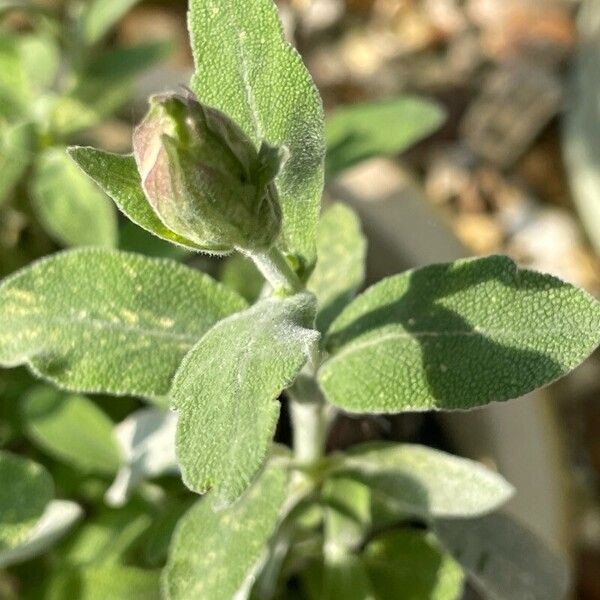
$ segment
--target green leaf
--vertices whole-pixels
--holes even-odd
[[[101,187],[107,195],[113,199],[117,206],[129,219],[142,228],[160,238],[173,243],[196,251],[200,250],[199,246],[171,231],[161,222],[152,210],[145,197],[142,187],[139,173],[132,155],[124,156],[106,152],[89,147],[72,147],[68,149],[70,155],[85,173]]]
[[[25,76],[34,101],[45,90],[53,86],[60,64],[60,51],[55,37],[37,33],[19,36],[19,49]]]
[[[85,472],[105,474],[115,474],[120,465],[121,461],[119,449],[113,434],[113,422],[90,400],[83,396],[68,394],[56,390],[48,386],[37,386],[27,395],[23,404],[23,415],[30,438],[50,455]]]
[[[197,502],[178,523],[170,548],[168,562],[163,575],[163,593],[167,600],[187,600],[193,598],[209,598],[213,600],[231,600],[260,566],[269,540],[274,533],[281,515],[287,488],[287,475],[283,469],[272,464],[267,467],[249,490],[237,503],[224,510],[217,510],[212,494]]]
[[[51,580],[45,597],[49,600],[63,600],[67,598],[82,600],[160,600],[160,570],[148,570],[127,566],[107,566],[82,570],[61,572]]]
[[[172,406],[178,413],[176,448],[184,482],[193,490],[202,493],[214,487],[222,501],[232,501],[246,489],[260,467],[270,445],[279,413],[278,394],[291,384],[313,351],[318,335],[310,326],[314,318],[314,298],[307,294],[299,294],[282,300],[268,299],[215,325],[186,356],[175,376],[170,394]]]
[[[26,74],[19,45],[20,41],[19,36],[13,35],[3,31],[0,37],[0,116],[10,120],[26,117],[32,99],[31,90]]]
[[[235,253],[227,257],[223,262],[219,279],[226,285],[236,291],[250,303],[254,303],[260,296],[265,284],[265,280],[251,259],[239,253]]]
[[[52,479],[44,467],[28,459],[0,450],[0,551],[13,548],[24,541],[42,515],[46,507],[54,495],[54,487]]]
[[[337,109],[328,115],[326,123],[327,157],[327,175],[333,175],[363,160],[379,155],[390,155],[400,153],[438,129],[445,119],[445,113],[438,104],[420,97],[403,96],[387,100],[346,106]]]
[[[193,0],[190,4],[189,27],[196,68],[191,86],[200,101],[220,109],[232,118],[258,146],[264,140],[275,146],[286,146],[290,156],[276,180],[284,217],[282,245],[286,251],[299,257],[308,272],[315,260],[315,239],[323,182],[324,137],[322,104],[318,93],[297,52],[285,41],[274,3],[270,0]]]
[[[363,560],[358,556],[348,553],[342,553],[327,558],[323,576],[322,589],[318,596],[319,600],[376,600],[371,582]],[[387,600],[387,597],[380,600]]]
[[[352,209],[340,203],[336,203],[325,210],[318,225],[317,236],[317,264],[308,282],[307,288],[315,294],[318,303],[317,326],[320,331],[326,331],[331,323],[353,296],[364,281],[365,274],[366,240],[362,233],[358,216]]]
[[[23,562],[46,552],[61,538],[66,534],[83,515],[83,511],[80,506],[72,502],[64,500],[52,500],[47,506],[44,512],[33,528],[29,530],[27,537],[18,545],[11,549],[0,551],[0,568]]]
[[[57,548],[57,561],[63,569],[83,569],[93,566],[103,566],[121,564],[125,562],[133,548],[137,548],[137,544],[147,532],[153,521],[154,516],[150,507],[139,499],[135,498],[122,508],[114,509],[107,508],[101,504],[95,506],[94,510],[68,539]]]
[[[436,531],[441,541],[466,570],[474,585],[490,600],[562,600],[568,596],[569,580],[566,564],[529,531],[508,516],[499,513],[473,520],[446,520],[436,523]]]
[[[112,48],[99,53],[93,57],[80,76],[75,87],[68,94],[73,103],[79,103],[88,109],[97,121],[103,120],[111,115],[131,97],[136,79],[139,75],[168,56],[172,47],[169,42],[159,41],[155,41],[133,46]],[[62,132],[68,131],[72,133],[83,126],[89,126],[84,120],[80,123],[71,124],[65,120]]]
[[[115,246],[117,242],[117,223],[114,208],[108,199],[73,163],[67,155],[64,148],[49,148],[38,158],[31,190],[33,206],[41,223],[52,237],[62,244],[68,246],[93,245],[109,247]]]
[[[462,595],[464,574],[460,566],[448,555],[442,554],[433,543],[432,536],[422,532],[410,530],[403,530],[387,534],[378,538],[369,544],[365,550],[364,561],[369,574],[375,599],[385,600],[397,597],[399,589],[403,600],[458,600]]]
[[[86,45],[91,45],[99,41],[139,0],[90,0],[86,5],[81,15],[79,24],[82,40]]]
[[[386,412],[437,409],[465,409],[516,397],[559,378],[574,368],[592,352],[600,340],[600,304],[587,293],[548,275],[520,269],[507,257],[494,256],[485,258],[430,266],[385,279],[372,287],[352,302],[332,324],[326,344],[332,355],[320,370],[319,381],[326,395],[333,404],[351,411]]]
[[[32,159],[35,130],[33,124],[29,123],[20,123],[2,130],[0,133],[0,173],[2,173],[0,180],[0,206],[4,203],[26,171]]]
[[[62,252],[42,260],[6,279],[0,286],[0,364],[9,367],[27,363],[34,372],[69,390],[141,396],[155,398],[166,394],[175,371],[187,352],[215,322],[245,307],[245,301],[206,275],[167,260],[152,259],[113,250],[89,248]]]
[[[511,498],[514,490],[502,477],[476,462],[448,454],[425,446],[410,444],[372,443],[354,447],[332,475],[336,476],[349,477],[370,487],[380,500],[397,511],[425,517],[469,517],[478,516],[495,510]]]

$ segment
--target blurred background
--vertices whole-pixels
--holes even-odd
[[[369,241],[369,276],[371,280],[406,268],[473,255],[507,253],[521,265],[551,273],[600,295],[600,2],[593,0],[279,0],[285,32],[302,54],[323,96],[328,118],[327,199],[347,202],[360,213]],[[111,203],[64,156],[68,144],[89,144],[117,152],[130,152],[131,127],[144,114],[148,95],[187,84],[193,67],[185,23],[186,1],[6,1],[0,2],[0,276],[4,276],[35,259],[63,247],[94,244],[180,259],[223,278],[252,298],[258,282],[238,260],[220,261],[192,257],[155,239],[118,217]],[[555,548],[569,556],[574,568],[573,598],[600,600],[600,357],[595,356],[566,379],[524,399],[464,414],[364,418],[338,416],[328,441],[332,450],[373,438],[419,441],[481,460],[499,469],[519,491],[510,509]],[[23,371],[0,372],[0,445],[28,454],[43,453],[17,400],[34,384]],[[98,475],[80,478],[63,473],[56,484],[72,491],[85,507],[111,483]],[[115,423],[140,406],[137,400],[96,398],[94,402]],[[13,598],[23,572],[17,569],[0,580],[0,597]],[[147,533],[154,515],[145,525],[139,519],[124,548],[131,551]],[[120,527],[115,516],[102,520],[104,531]],[[62,553],[77,561],[77,540]],[[282,442],[290,439],[284,419],[277,434]],[[158,565],[163,550],[154,548]]]

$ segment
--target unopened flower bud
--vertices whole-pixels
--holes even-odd
[[[279,234],[281,223],[281,213],[276,189],[273,183],[281,164],[281,151],[264,143],[258,153],[252,142],[234,122],[218,110],[203,105],[192,98],[174,94],[165,94],[151,98],[149,112],[134,132],[133,139],[134,154],[146,197],[154,212],[166,227],[209,251],[224,252],[236,248],[252,250],[271,246]]]

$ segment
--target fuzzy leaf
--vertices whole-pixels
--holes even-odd
[[[9,367],[27,363],[37,374],[69,390],[134,395],[154,398],[165,395],[175,372],[185,354],[215,322],[245,307],[245,303],[238,295],[201,273],[168,260],[153,259],[108,249],[80,249],[59,253],[37,262],[6,279],[0,286],[0,364]]]
[[[52,500],[47,506],[41,517],[30,531],[22,543],[8,550],[0,551],[0,568],[2,568],[28,560],[47,551],[70,530],[83,514],[81,507],[73,502],[62,500]]]
[[[292,383],[302,367],[310,357],[319,334],[310,328],[314,317],[314,298],[307,294],[299,294],[283,300],[265,299],[244,312],[236,314],[214,326],[186,356],[175,376],[170,394],[172,406],[179,414],[176,443],[178,460],[186,486],[200,493],[214,487],[223,501],[232,501],[246,489],[260,467],[270,445],[279,413],[277,398],[281,391]]]
[[[52,479],[44,467],[28,459],[0,450],[0,551],[11,549],[23,542],[40,518],[54,494],[54,487]]]
[[[284,217],[282,243],[285,250],[302,258],[308,270],[315,259],[315,238],[323,181],[324,138],[322,105],[319,95],[297,52],[285,41],[273,0],[192,0],[189,15],[189,27],[196,68],[191,86],[200,101],[223,111],[241,127],[257,146],[264,140],[275,146],[286,146],[290,157],[276,180]]]
[[[366,240],[362,233],[358,216],[351,208],[337,202],[325,210],[319,223],[317,233],[317,264],[308,282],[307,288],[315,294],[318,303],[317,326],[320,331],[326,331],[330,324],[354,295],[363,282],[365,275]]]
[[[90,147],[71,147],[68,151],[70,155],[85,173],[101,187],[107,195],[111,197],[123,214],[140,227],[162,239],[196,251],[200,249],[196,244],[171,231],[163,224],[152,210],[144,194],[141,184],[141,180],[133,156],[129,155],[125,156],[106,152]]]
[[[501,476],[485,468],[481,464],[420,445],[379,443],[361,445],[352,449],[335,473],[356,480],[369,486],[379,499],[397,510],[425,517],[439,517],[478,516],[495,510],[511,498],[514,490]]]
[[[491,600],[564,600],[567,596],[569,580],[566,564],[530,532],[508,516],[499,513],[473,520],[446,520],[436,523],[436,531],[441,541],[465,569],[475,585],[485,597]]]
[[[520,269],[507,257],[494,256],[485,258],[430,266],[385,279],[369,289],[350,304],[331,326],[326,344],[332,355],[319,372],[320,383],[329,401],[349,411],[388,412],[436,409],[465,409],[516,397],[559,378],[574,368],[594,350],[600,340],[600,304],[587,293],[548,275]]]
[[[193,598],[209,598],[213,600],[231,600],[260,564],[268,542],[275,530],[281,514],[287,488],[287,475],[283,469],[270,464],[246,493],[235,505],[223,510],[217,510],[212,494],[198,501],[180,520],[171,543],[168,562],[163,575],[163,592],[167,600],[187,600]]]
[[[65,246],[98,245],[96,246],[114,247],[117,243],[117,223],[114,208],[107,197],[74,165],[63,148],[49,148],[38,159],[31,188],[32,204],[40,221],[51,236]]]
[[[85,472],[108,474],[114,474],[119,467],[121,460],[119,450],[113,432],[113,423],[95,403],[83,396],[63,393],[48,386],[39,386],[30,391],[23,403],[23,415],[30,438],[50,455]]]
[[[379,155],[388,155],[400,153],[438,129],[445,119],[444,110],[436,103],[419,97],[405,96],[388,100],[342,106],[329,114],[326,122],[327,156],[327,174],[332,175],[361,161]]]

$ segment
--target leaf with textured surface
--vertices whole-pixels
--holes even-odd
[[[41,517],[46,507],[53,497],[54,491],[53,481],[44,467],[28,459],[0,450],[0,551],[11,549],[23,542]]]
[[[141,396],[155,398],[167,394],[173,376],[185,354],[215,322],[245,307],[245,302],[238,296],[206,275],[168,260],[153,259],[108,249],[79,249],[59,253],[42,260],[6,279],[0,286],[0,364],[4,366],[27,364],[38,374],[70,390]]]
[[[334,476],[350,477],[369,486],[379,499],[401,511],[425,517],[439,517],[478,516],[497,509],[512,497],[513,488],[499,475],[485,468],[481,464],[420,445],[410,444],[373,443],[354,447],[334,472]]]
[[[121,461],[119,450],[113,432],[113,423],[97,405],[86,397],[62,392],[47,386],[39,386],[30,391],[24,400],[22,409],[27,431],[36,444],[52,456],[85,472],[113,474],[117,471]]]
[[[500,513],[473,520],[444,520],[436,523],[436,530],[441,542],[465,569],[478,589],[490,600],[564,600],[567,595],[569,580],[566,564],[528,530],[506,515]]]
[[[518,268],[507,257],[493,256],[485,258],[430,266],[388,278],[371,287],[348,306],[331,326],[326,345],[332,355],[320,370],[320,384],[331,403],[350,411],[387,412],[436,409],[466,409],[516,397],[559,378],[574,368],[592,352],[600,340],[600,304],[585,292],[550,276]]]
[[[172,405],[179,415],[176,444],[178,459],[186,486],[200,493],[214,487],[222,500],[232,501],[245,490],[260,467],[270,445],[279,413],[277,397],[283,389],[290,385],[311,355],[319,334],[310,328],[314,317],[314,296],[307,294],[299,294],[282,300],[266,299],[244,312],[237,314],[215,325],[186,356],[175,376],[170,394]]]
[[[65,570],[50,581],[49,588],[45,597],[49,600],[64,600],[68,598],[77,598],[77,600],[160,600],[160,570],[147,570],[129,566],[112,565],[73,571]]]
[[[301,256],[309,269],[315,258],[315,238],[323,181],[324,138],[322,105],[319,95],[297,52],[285,41],[273,0],[198,0],[190,2],[189,27],[196,68],[191,86],[199,100],[228,114],[258,146],[264,140],[275,146],[286,146],[289,151],[289,159],[276,180],[283,212],[283,246],[286,251]]]
[[[379,155],[389,155],[399,153],[437,130],[444,121],[445,115],[441,106],[424,98],[406,96],[388,100],[342,106],[329,114],[326,123],[326,135],[328,151],[327,158],[327,174],[332,175],[361,161]]]
[[[111,197],[123,214],[140,227],[162,239],[196,251],[200,248],[194,243],[171,231],[161,222],[152,210],[145,197],[141,184],[141,180],[133,156],[129,154],[125,156],[106,152],[90,147],[72,147],[68,149],[69,154],[82,170],[104,190],[107,195]]]
[[[62,500],[52,500],[47,506],[40,519],[30,531],[22,543],[11,549],[0,551],[0,568],[2,568],[28,560],[47,551],[70,530],[83,514],[81,507],[73,502]]]
[[[282,468],[269,464],[242,499],[225,510],[216,510],[212,494],[198,501],[178,523],[170,548],[167,566],[163,573],[163,592],[168,600],[187,600],[191,598],[209,598],[213,600],[231,600],[259,565],[267,548],[268,542],[276,529],[287,493],[287,474]]]
[[[71,161],[63,148],[49,148],[38,158],[31,187],[32,204],[40,221],[51,236],[65,246],[93,245],[111,247],[117,244],[117,227],[116,214],[110,201]]]
[[[361,230],[359,218],[351,208],[340,203],[336,203],[327,208],[323,213],[317,229],[317,264],[307,284],[308,289],[315,294],[318,303],[317,326],[320,331],[326,331],[330,324],[354,295],[363,282],[365,275],[366,240]]]
[[[376,539],[366,547],[363,559],[370,577],[374,598],[382,600],[397,597],[398,591],[402,589],[402,598],[408,600],[458,600],[462,595],[464,575],[460,566],[448,555],[442,554],[434,544],[431,535],[418,531],[405,530],[387,534]]]

